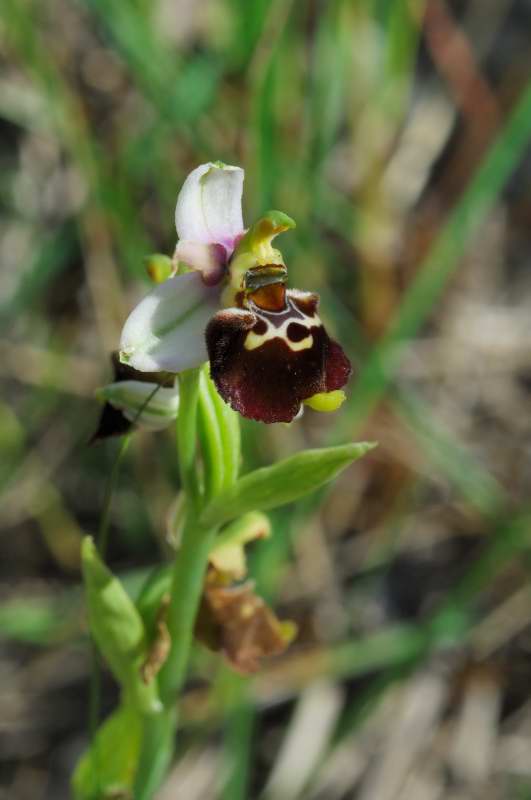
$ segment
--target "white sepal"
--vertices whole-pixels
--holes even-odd
[[[120,346],[120,360],[138,370],[146,372],[157,371],[180,372],[208,361],[204,333],[208,321],[219,307],[219,288],[206,287],[198,272],[193,272],[171,278],[155,287],[133,310],[126,321],[122,332]]]

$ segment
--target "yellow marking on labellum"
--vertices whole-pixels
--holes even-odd
[[[268,330],[263,334],[257,334],[253,331],[249,332],[244,341],[244,345],[245,349],[251,351],[260,347],[268,341],[278,338],[283,340],[293,352],[298,352],[306,349],[310,349],[313,345],[313,335],[309,332],[301,341],[293,341],[289,339],[287,332],[289,325],[294,320],[290,318],[284,321],[278,328],[268,324]],[[297,323],[306,327],[303,321],[298,319]]]
[[[305,400],[304,399],[304,404],[316,411],[323,412],[334,412],[342,405],[346,398],[345,392],[341,390],[334,390],[330,392],[318,393]]]

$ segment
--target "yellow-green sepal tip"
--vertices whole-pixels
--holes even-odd
[[[333,412],[340,408],[346,398],[345,392],[341,390],[336,390],[329,392],[317,393],[304,401],[304,405],[309,407],[316,411],[328,413]]]
[[[154,283],[158,284],[163,282],[173,275],[174,268],[173,261],[169,256],[157,253],[144,257],[144,264],[147,274]]]

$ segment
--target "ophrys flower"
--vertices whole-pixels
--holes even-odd
[[[132,312],[123,328],[120,359],[137,370],[180,372],[209,360],[212,378],[222,398],[244,416],[268,423],[293,421],[305,401],[314,407],[330,410],[340,405],[343,395],[339,391],[346,383],[352,369],[340,345],[329,337],[318,314],[318,295],[287,288],[288,272],[281,253],[271,245],[274,237],[296,225],[286,214],[270,211],[247,231],[243,229],[241,206],[243,169],[218,163],[202,164],[187,177],[177,201],[176,224],[179,237],[174,260],[175,275],[157,286]]]

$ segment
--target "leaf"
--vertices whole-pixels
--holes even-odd
[[[142,718],[139,712],[129,706],[122,706],[108,718],[99,729],[91,746],[78,762],[72,778],[72,786],[75,800],[110,800],[116,798],[132,798],[133,781],[140,751],[142,732]]]
[[[119,580],[102,562],[90,537],[85,537],[82,547],[82,563],[91,632],[101,652],[130,702],[140,709],[146,711],[156,711],[160,706],[154,683],[147,685],[141,680],[140,669],[147,655],[146,639],[143,622],[135,606]]]
[[[350,464],[375,447],[376,443],[362,442],[327,448],[303,451],[272,466],[258,469],[240,478],[235,484],[219,494],[206,508],[200,521],[206,526],[219,525],[252,510],[267,510],[289,503],[318,488],[323,484],[329,481]]]
[[[235,669],[244,674],[252,674],[260,669],[262,658],[282,654],[296,635],[297,629],[292,621],[280,621],[262,598],[254,593],[254,581],[248,581],[242,584],[227,583],[225,575],[211,568],[206,578],[203,598],[195,630],[196,637],[212,650],[223,652],[228,661]]]

